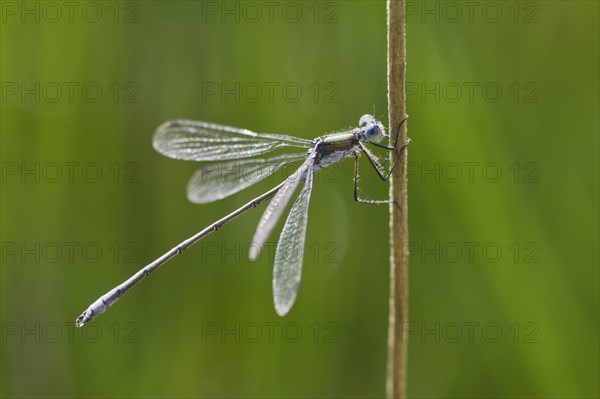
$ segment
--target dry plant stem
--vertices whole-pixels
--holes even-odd
[[[388,338],[387,389],[387,398],[406,398],[406,383],[407,345],[406,338],[403,334],[404,328],[408,320],[408,255],[406,250],[408,241],[406,163],[407,150],[399,153],[400,145],[397,145],[397,151],[391,151],[390,165],[394,164],[398,156],[402,157],[390,180],[390,199],[395,200],[390,206],[390,300]],[[405,0],[387,0],[388,64],[388,94],[389,128],[393,131],[404,117],[406,109],[405,97]],[[405,143],[407,136],[406,130],[407,122],[401,126],[399,138],[400,143]]]

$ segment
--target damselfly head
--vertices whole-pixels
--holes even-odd
[[[359,120],[359,126],[362,127],[366,127],[367,125],[376,123],[376,121],[373,115],[368,114],[364,114]]]
[[[361,117],[359,121],[359,125],[362,130],[360,135],[360,139],[367,141],[378,141],[385,137],[385,130],[382,124],[375,119],[372,115],[366,114]]]

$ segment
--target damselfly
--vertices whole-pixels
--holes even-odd
[[[80,327],[102,313],[119,299],[122,295],[171,258],[181,253],[190,246],[246,211],[256,207],[267,199],[271,199],[258,224],[249,253],[250,259],[255,259],[278,221],[300,182],[304,180],[304,185],[291,208],[279,238],[275,254],[273,270],[273,293],[276,312],[281,316],[286,315],[294,303],[300,282],[307,222],[308,207],[313,185],[313,175],[321,169],[348,157],[354,157],[354,199],[359,202],[380,204],[391,202],[387,200],[365,200],[358,197],[358,167],[360,154],[364,153],[381,179],[386,181],[398,163],[394,163],[385,174],[384,163],[366,147],[367,143],[390,151],[396,149],[400,127],[406,118],[398,125],[392,147],[378,142],[387,137],[383,124],[370,115],[363,115],[359,121],[359,127],[347,131],[325,135],[311,140],[276,134],[259,134],[248,130],[215,124],[184,120],[169,121],[158,128],[153,139],[154,148],[161,154],[177,159],[207,162],[224,161],[216,165],[218,170],[241,170],[235,179],[225,179],[208,166],[199,169],[193,176],[188,185],[188,198],[194,203],[207,203],[227,197],[271,175],[285,166],[295,162],[303,162],[298,169],[277,186],[252,200],[179,244],[92,303],[76,320],[76,325]],[[285,147],[307,149],[301,153],[280,155],[269,158],[251,158]],[[404,151],[408,142],[399,148]]]

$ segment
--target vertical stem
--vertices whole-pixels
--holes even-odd
[[[406,161],[407,150],[401,154],[397,151],[391,151],[390,165],[394,164],[398,156],[402,157],[390,180],[390,198],[395,201],[390,206],[390,302],[388,336],[387,395],[388,399],[406,398],[406,379],[407,345],[406,338],[403,334],[408,318],[408,255],[406,250],[408,241]],[[390,136],[393,137],[398,125],[405,115],[406,109],[405,82],[406,56],[405,37],[405,0],[387,0],[388,84],[388,107]],[[398,140],[402,144],[407,141],[406,123],[403,123]]]

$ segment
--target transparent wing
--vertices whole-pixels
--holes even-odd
[[[260,251],[282,214],[284,210],[300,181],[304,179],[310,169],[311,171],[314,162],[315,148],[308,154],[304,163],[291,175],[285,181],[282,186],[271,200],[260,220],[251,245],[249,251],[249,258],[252,260],[256,259]]]
[[[247,158],[257,156],[276,149],[284,147],[311,148],[311,141],[289,136],[272,134],[260,134],[248,130],[210,123],[185,120],[168,121],[158,128],[153,139],[153,147],[160,153],[171,158],[198,161],[218,161]]]
[[[288,313],[296,298],[301,278],[305,241],[308,217],[308,208],[312,189],[313,175],[313,171],[311,167],[307,172],[304,186],[292,207],[282,231],[277,246],[274,263],[273,278],[273,289],[274,303],[276,311],[279,316],[284,316]]]
[[[302,161],[306,159],[306,153],[288,154],[270,158],[264,159],[237,160],[215,164],[209,164],[197,170],[188,183],[187,192],[188,199],[194,203],[206,203],[222,199],[257,183],[271,175],[284,166],[294,162]]]

